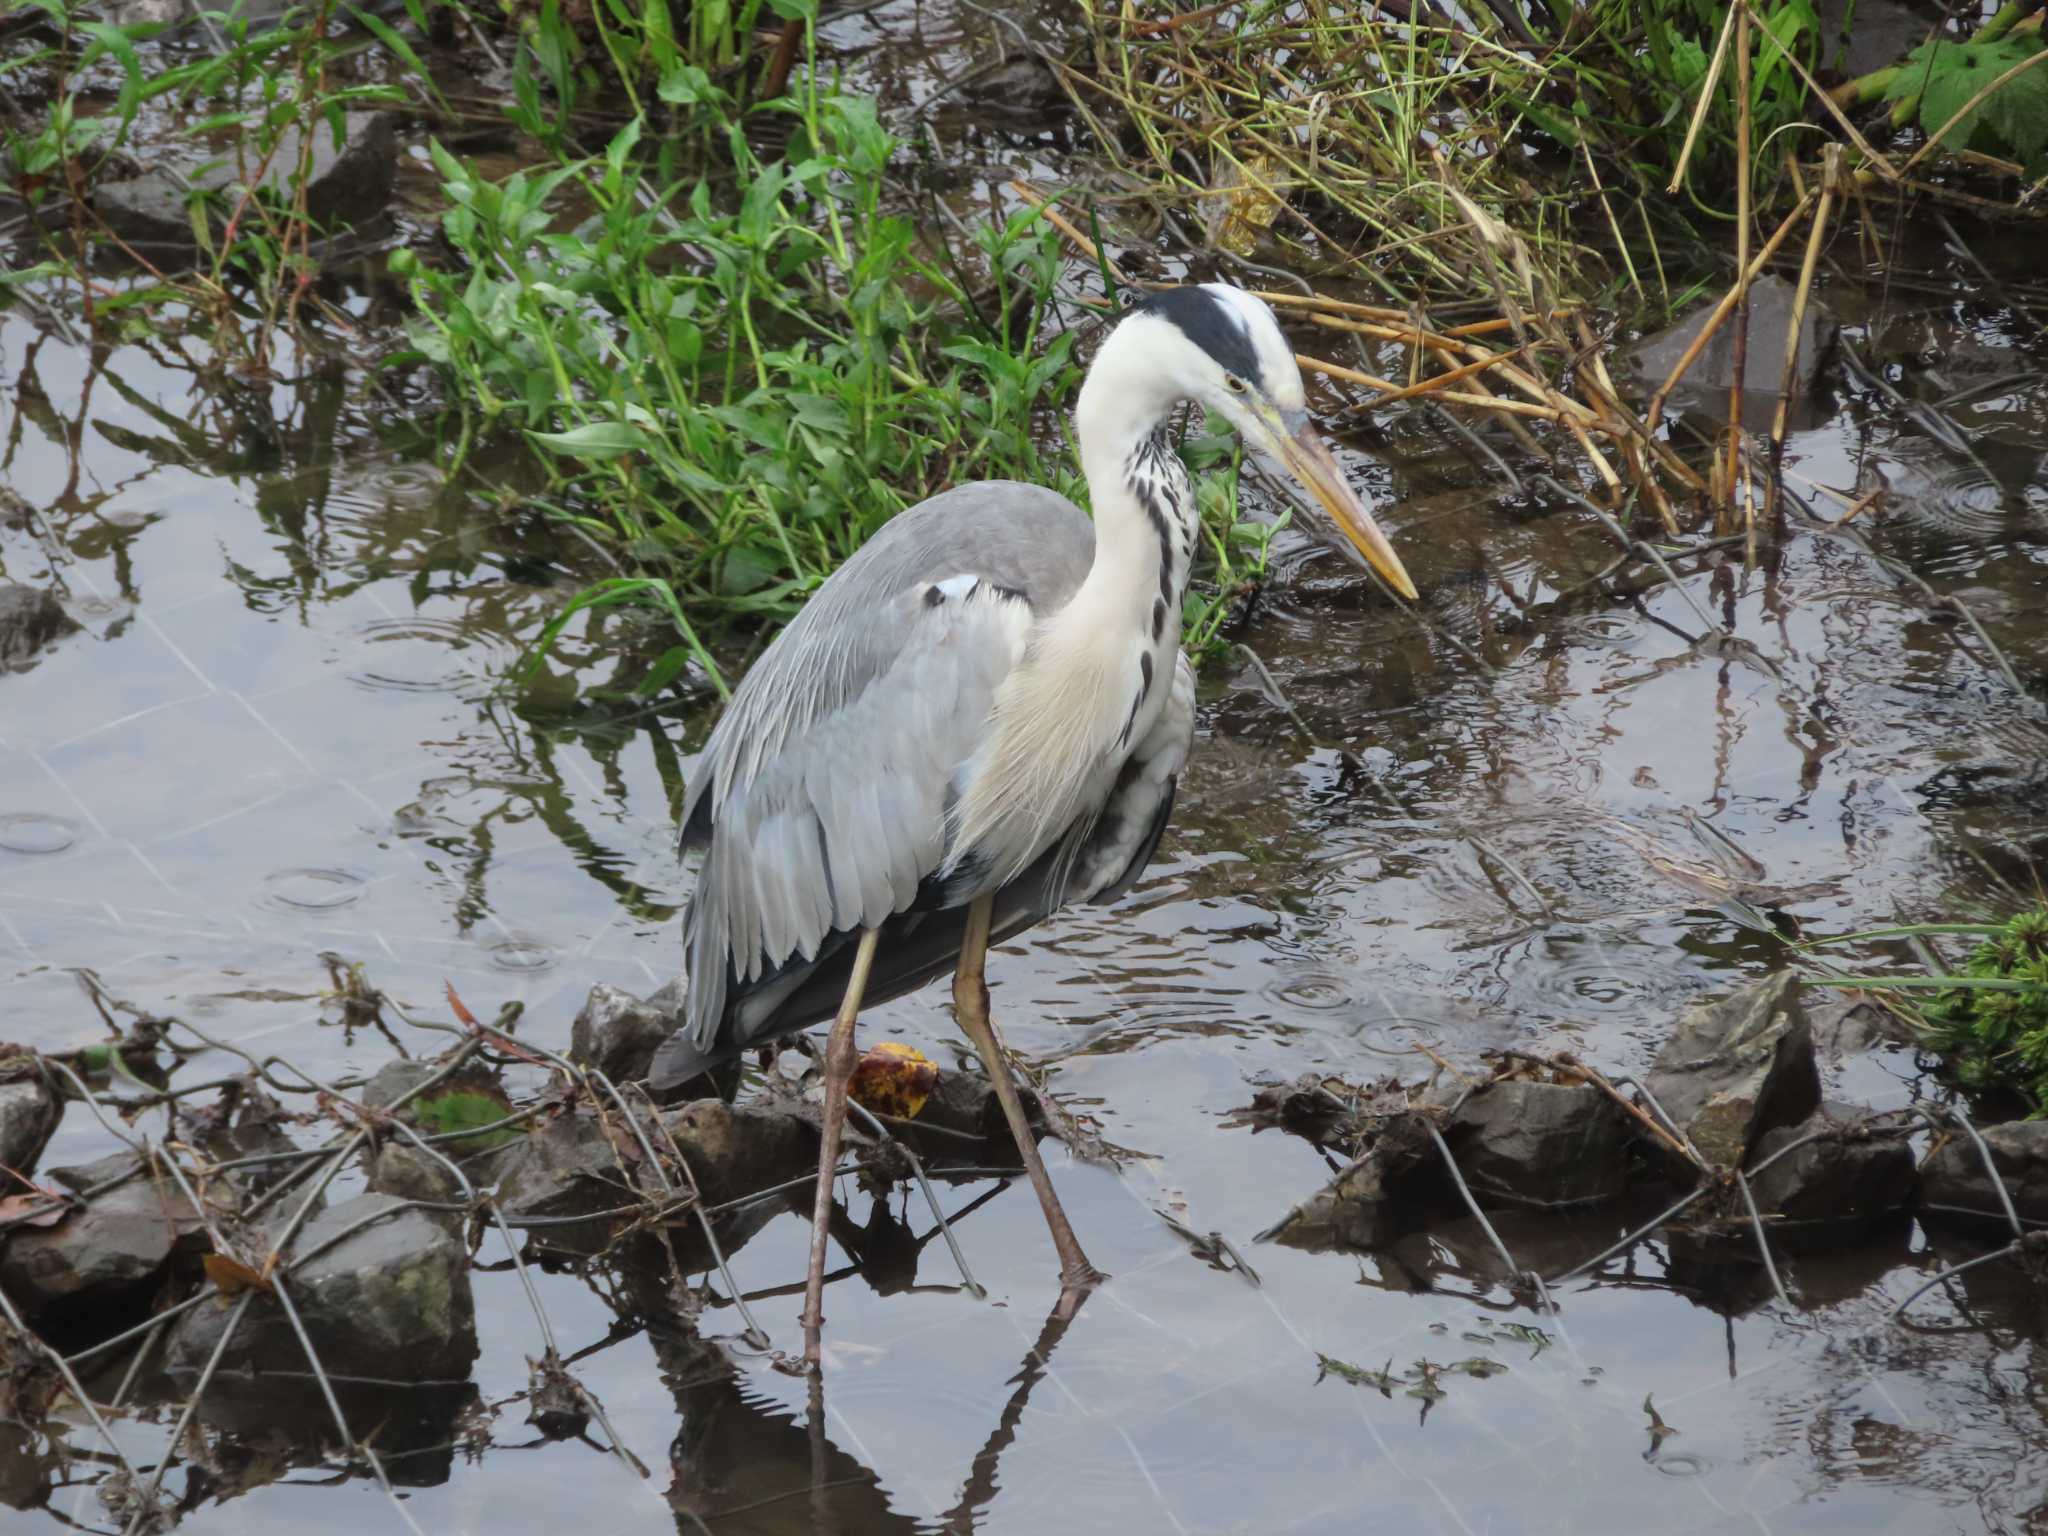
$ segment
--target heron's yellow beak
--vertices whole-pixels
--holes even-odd
[[[1402,596],[1413,601],[1419,595],[1398,554],[1347,480],[1311,424],[1304,423],[1295,431],[1272,429],[1272,449],[1289,470],[1329,513],[1370,565]]]

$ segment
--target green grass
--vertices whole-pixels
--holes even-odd
[[[1928,964],[1918,972],[1880,976],[1830,974],[1814,978],[1825,985],[1880,991],[1913,1028],[1924,1047],[1942,1056],[1944,1069],[1962,1089],[1974,1094],[2009,1094],[2018,1097],[2033,1118],[2048,1114],[2048,907],[2035,907],[2000,922],[1915,924],[1811,941],[1813,946],[1896,940],[1913,941]],[[1977,939],[1961,967],[1945,965],[1927,944],[1933,939],[1967,936]]]

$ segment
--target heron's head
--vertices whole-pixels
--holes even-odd
[[[1270,306],[1248,292],[1229,285],[1212,283],[1159,291],[1136,304],[1123,324],[1143,326],[1147,352],[1172,382],[1177,397],[1193,400],[1230,423],[1247,445],[1278,460],[1325,509],[1365,558],[1400,594],[1413,599],[1417,592],[1400,559],[1314,429],[1309,416],[1300,366]]]

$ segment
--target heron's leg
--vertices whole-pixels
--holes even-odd
[[[987,893],[971,903],[953,988],[957,1020],[976,1048],[994,1088],[1040,1204],[1061,1262],[1063,1285],[1068,1293],[1077,1293],[1105,1278],[1087,1260],[1059,1201],[1043,1163],[990,1015],[984,972],[985,956],[990,936],[993,896]]]
[[[879,938],[877,928],[862,930],[843,1001],[830,1033],[824,1061],[825,1102],[803,1315],[806,1366],[815,1373],[819,1365],[822,1321],[822,1288],[834,1181],[846,1110],[848,1085],[855,1065],[853,1031]]]

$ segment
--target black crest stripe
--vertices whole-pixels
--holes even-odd
[[[1250,381],[1259,378],[1258,360],[1242,317],[1227,303],[1200,286],[1191,286],[1159,291],[1133,307],[1157,315],[1176,326],[1229,373]]]

